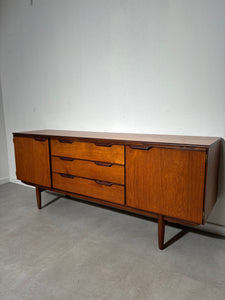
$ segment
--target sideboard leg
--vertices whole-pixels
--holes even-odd
[[[36,187],[36,193],[37,205],[38,209],[41,209],[41,189],[38,187]]]
[[[158,243],[159,249],[162,249],[160,250],[164,249],[164,238],[165,228],[165,224],[164,217],[161,215],[159,215],[158,218]]]

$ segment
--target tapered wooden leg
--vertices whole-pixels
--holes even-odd
[[[41,209],[41,189],[38,187],[36,187],[36,193],[37,205],[38,209]]]
[[[164,217],[161,215],[159,215],[158,218],[158,245],[160,250],[161,248],[161,251],[164,247],[164,238],[165,228],[165,224]]]

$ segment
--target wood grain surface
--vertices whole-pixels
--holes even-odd
[[[38,185],[49,187],[51,186],[50,171],[49,152],[49,148],[48,139],[40,140],[35,140],[34,138],[14,137],[14,144],[16,165],[16,169],[17,179],[25,181],[34,183]]]
[[[127,146],[126,151],[127,162],[126,167],[126,193],[127,197],[126,201],[127,205],[133,207],[144,210],[150,211],[167,216],[178,218],[193,222],[202,223],[204,194],[205,164],[206,153],[199,151],[178,150],[153,148],[149,150],[135,150]]]
[[[60,142],[59,140],[51,140],[51,154],[57,156],[63,156],[81,159],[106,162],[121,164],[124,164],[124,146],[118,145],[113,145],[109,147],[105,146],[96,146],[95,143],[77,142],[75,141],[71,143]]]
[[[62,177],[60,174],[56,173],[52,173],[53,184],[53,188],[63,190],[70,192],[76,193],[81,195],[85,195],[90,197],[97,198],[104,200],[121,204],[124,204],[124,187],[121,185],[114,184],[110,186],[108,186],[96,183],[94,180],[90,180],[77,177],[71,178]]]
[[[215,142],[221,138],[215,137],[194,136],[170,135],[161,135],[147,134],[125,133],[98,132],[78,131],[52,130],[39,130],[37,131],[15,132],[13,136],[32,136],[36,135],[41,136],[56,138],[61,137],[78,139],[79,140],[88,140],[86,141],[95,140],[100,140],[104,141],[105,140],[112,141],[125,144],[130,143],[149,143],[161,145],[181,145],[186,146],[207,147]]]
[[[75,159],[71,161],[61,157],[51,156],[52,166],[52,171],[54,172],[71,174],[76,176],[107,181],[124,185],[124,166],[108,163],[110,164],[101,165],[101,163],[97,162],[82,160]]]

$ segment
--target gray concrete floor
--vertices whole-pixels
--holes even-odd
[[[53,202],[39,211],[36,207],[35,190],[18,184],[9,183],[0,186],[0,299],[25,299],[29,300],[56,299],[64,300],[77,299],[131,299],[136,300],[199,299],[225,299],[225,239],[218,236],[209,236],[196,232],[188,232],[164,250],[160,251],[157,247],[157,223],[77,201],[45,192],[42,193],[43,203]],[[166,240],[170,240],[182,230],[169,225],[166,228]]]

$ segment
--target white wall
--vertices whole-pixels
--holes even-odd
[[[0,18],[0,55],[3,98],[5,113],[11,179],[15,178],[15,172],[12,137],[12,132],[16,131],[48,128],[99,131],[136,132],[171,134],[217,136],[225,137],[225,0],[63,0],[35,0],[32,7],[29,0],[1,0]],[[221,162],[219,198],[210,221],[225,225],[224,152]]]
[[[8,182],[9,180],[9,170],[8,161],[7,144],[5,126],[4,115],[2,98],[1,85],[1,79],[0,82],[0,184],[3,184]]]

